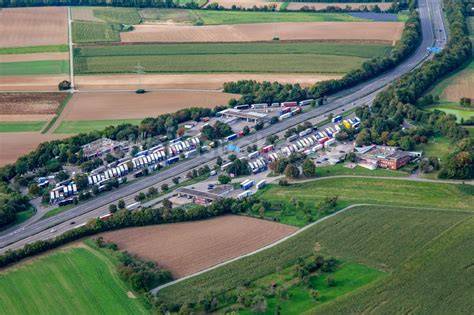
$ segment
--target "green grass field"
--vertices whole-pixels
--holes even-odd
[[[375,178],[328,178],[300,184],[294,184],[288,187],[283,187],[275,185],[269,185],[256,194],[256,198],[268,201],[272,204],[272,209],[265,210],[264,217],[271,219],[277,219],[282,223],[301,227],[308,224],[308,220],[305,211],[309,209],[314,220],[320,218],[325,215],[318,212],[318,205],[326,197],[338,196],[337,208],[341,209],[351,204],[375,204],[418,207],[451,208],[463,210],[473,210],[474,196],[457,185],[437,183],[380,179]],[[295,207],[294,201],[303,203],[303,208]],[[258,216],[260,214],[255,212],[250,214]]]
[[[462,107],[455,103],[442,103],[428,108],[431,110],[439,110],[444,112],[448,114],[452,114],[456,116],[457,118],[457,122],[460,123],[462,119],[466,120],[470,118],[470,117],[474,117],[474,108],[470,108],[472,109]]]
[[[190,72],[270,72],[334,73],[341,74],[358,67],[364,60],[377,56],[383,56],[389,53],[390,47],[383,45],[372,45],[317,43],[254,43],[245,45],[235,44],[167,44],[107,46],[85,46],[74,50],[75,70],[77,74],[126,73],[133,73],[138,59],[147,72],[181,73]]]
[[[0,133],[17,132],[28,132],[41,131],[44,126],[47,123],[44,121],[26,121],[24,122],[0,122]]]
[[[473,289],[474,277],[472,257],[470,253],[474,253],[474,218],[470,217],[429,241],[422,249],[413,252],[411,259],[404,263],[391,275],[369,286],[314,310],[313,314],[358,314],[369,313],[390,314],[414,313],[419,314],[455,314],[472,313],[473,307]]]
[[[21,47],[17,47],[9,48],[11,47],[0,48],[0,55],[5,54],[21,54],[34,53],[55,52],[67,52],[68,50],[68,45],[50,45],[48,46],[41,46]]]
[[[371,21],[350,16],[350,15],[342,13],[322,13],[300,12],[265,12],[243,11],[231,11],[193,10],[192,13],[196,14],[203,23],[205,25],[237,24],[262,23],[287,22],[324,22],[328,21],[333,22],[350,22]]]
[[[166,288],[159,292],[159,297],[170,303],[181,303],[191,301],[197,301],[212,290],[216,294],[222,293],[240,286],[245,281],[253,281],[275,273],[275,270],[284,268],[294,263],[298,257],[305,257],[311,255],[316,241],[321,244],[321,252],[326,255],[333,255],[347,261],[360,263],[389,272],[394,272],[405,261],[420,251],[433,239],[468,217],[472,217],[474,213],[455,211],[431,210],[422,210],[382,207],[357,207],[338,215],[310,228],[285,242],[257,254],[247,257]],[[442,277],[446,274],[438,274]],[[443,287],[442,282],[438,286]],[[340,301],[340,297],[335,301]]]
[[[289,286],[288,292],[289,298],[272,297],[267,299],[268,306],[264,314],[274,314],[276,305],[279,305],[281,309],[281,314],[300,314],[315,307],[323,304],[366,285],[382,277],[384,273],[377,270],[360,264],[352,263],[343,263],[334,273],[323,273],[319,276],[310,276],[308,285],[299,284],[293,285],[287,283],[295,280],[294,275],[293,268],[288,268],[282,272],[268,276],[258,280],[252,284],[256,287],[268,287],[273,283],[277,283],[281,286]],[[310,296],[310,289],[314,289],[319,291],[320,295],[318,302],[313,301]],[[327,287],[325,280],[330,275],[338,284],[334,287]],[[255,313],[247,309],[243,309],[238,312],[242,315]],[[290,281],[280,281],[285,277]]]
[[[58,134],[75,134],[88,132],[96,130],[102,130],[109,126],[115,126],[120,124],[124,124],[128,123],[137,125],[144,119],[120,119],[118,120],[104,120],[82,121],[62,121],[60,125],[55,129],[53,133]]]
[[[435,157],[440,158],[442,162],[445,161],[448,155],[451,150],[451,146],[450,141],[445,137],[437,136],[430,139],[428,143],[424,144],[420,144],[416,146],[415,150],[422,151],[426,157]]]
[[[0,63],[0,76],[30,75],[44,75],[67,74],[69,71],[69,60],[43,60],[41,61],[12,62]]]
[[[118,276],[114,264],[100,252],[88,247],[74,247],[41,256],[25,263],[11,267],[0,272],[0,313],[7,314],[147,314],[146,310],[140,303],[138,299],[132,299],[127,296],[127,288]]]
[[[346,167],[342,164],[337,164],[332,166],[316,167],[316,177],[320,177],[342,175],[348,175],[371,176],[376,176],[399,177],[405,177],[409,175],[406,172],[389,170],[380,168],[373,170],[371,170],[358,166],[352,169]]]

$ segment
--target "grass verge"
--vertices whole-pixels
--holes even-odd
[[[47,133],[50,129],[55,123],[60,116],[62,112],[71,98],[72,98],[73,94],[69,94],[58,107],[56,110],[55,116],[50,120],[46,126],[41,132],[43,134]]]
[[[127,124],[127,123],[135,125],[139,124],[143,119],[120,119],[116,120],[102,120],[80,121],[62,121],[59,126],[55,129],[53,133],[58,134],[75,134],[84,133],[96,130],[102,130],[109,126],[114,126],[122,124]]]
[[[0,122],[0,133],[24,132],[34,132],[39,131],[43,128],[46,123],[46,121],[22,121],[20,122]]]

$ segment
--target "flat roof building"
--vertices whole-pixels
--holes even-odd
[[[412,157],[411,153],[402,150],[397,147],[372,145],[366,147],[360,148],[356,148],[357,160],[360,166],[371,169],[374,169],[378,167],[383,168],[394,170],[398,169],[403,166],[409,163]]]
[[[85,159],[89,159],[102,156],[104,154],[118,150],[123,150],[128,148],[128,142],[124,141],[123,142],[117,141],[112,140],[107,138],[102,138],[97,140],[96,140],[85,145],[81,146]]]
[[[268,115],[266,114],[254,112],[246,112],[236,109],[231,108],[218,112],[218,115],[225,118],[237,118],[241,120],[244,120],[248,122],[253,122],[258,123],[256,122],[265,121],[268,117]]]

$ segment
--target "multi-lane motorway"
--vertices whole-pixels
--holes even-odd
[[[346,110],[352,107],[370,103],[380,90],[399,77],[420,65],[424,61],[432,57],[426,48],[435,46],[442,47],[446,44],[447,36],[442,15],[441,0],[419,0],[419,10],[423,34],[423,40],[418,49],[400,65],[376,78],[330,97],[327,104],[277,124],[268,127],[252,135],[237,140],[235,144],[240,147],[252,144],[270,135],[278,133],[307,120],[330,113],[339,113],[343,108]],[[47,219],[42,220],[0,237],[0,251],[4,251],[10,248],[17,248],[34,241],[49,238],[60,232],[75,228],[69,222],[74,219],[78,222],[97,216],[98,209],[118,200],[132,196],[138,192],[151,186],[156,185],[178,175],[215,160],[223,152],[218,150],[212,150],[191,160],[185,161],[169,169],[160,172],[156,174],[134,182],[115,191],[107,193],[92,200],[81,204],[69,210]],[[51,233],[50,229],[54,229],[55,233]]]

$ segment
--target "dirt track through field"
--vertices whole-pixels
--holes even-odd
[[[58,91],[58,85],[61,81],[70,79],[67,75],[60,75],[58,76],[0,76],[0,91]]]
[[[275,23],[259,23],[257,24],[219,25],[211,26],[178,26],[156,25],[137,25],[133,31],[120,34],[122,42],[244,42],[271,41],[275,34]],[[364,42],[388,42],[392,43],[400,39],[404,26],[403,22],[309,22],[299,23],[287,22],[277,24],[276,32],[280,40],[310,40]]]
[[[55,60],[66,60],[70,57],[68,52],[49,52],[47,53],[42,53],[20,54],[14,54],[0,55],[0,62],[19,62],[32,61]]]
[[[281,83],[299,84],[306,87],[320,81],[339,78],[342,76],[328,75],[274,74],[246,74],[224,73],[222,74],[148,74],[141,77],[141,83],[144,88],[151,89],[213,89],[217,90],[222,89],[225,82],[229,82],[241,80],[245,80],[268,81],[272,82],[277,81]],[[76,89],[85,90],[136,89],[137,75],[122,75],[117,75],[76,76],[75,81],[76,85]]]
[[[202,221],[126,229],[103,234],[104,239],[118,244],[120,249],[135,254],[144,259],[155,261],[162,266],[172,271],[174,277],[178,278],[189,275],[217,264],[250,252],[270,244],[296,231],[298,228],[277,223],[241,216],[233,216],[229,215]]]
[[[239,98],[239,95],[216,92],[173,91],[172,91],[162,91],[158,92],[150,92],[145,94],[139,95],[132,92],[102,92],[76,93],[71,99],[57,122],[58,124],[64,120],[68,121],[81,120],[100,120],[119,119],[138,118],[155,117],[162,114],[175,112],[180,109],[192,107],[202,107],[213,108],[218,105],[227,104],[230,98]]]
[[[0,10],[0,28],[1,32],[0,41],[0,47],[17,47],[64,44],[67,43],[67,12],[65,7],[37,7],[35,8],[22,8],[4,9]]]
[[[392,2],[366,3],[362,2],[358,3],[321,3],[301,2],[290,2],[287,9],[290,10],[299,10],[303,7],[307,6],[307,7],[316,9],[317,10],[325,9],[326,7],[331,6],[342,8],[349,6],[353,9],[357,9],[361,6],[366,6],[369,8],[373,7],[374,5],[378,5],[380,9],[385,10],[391,7]],[[229,0],[227,1],[233,1]]]
[[[40,143],[48,141],[70,137],[70,135],[61,135],[55,134],[49,135],[45,134],[41,134],[38,132],[18,132],[16,133],[0,133],[0,166],[15,162],[17,158],[28,153],[36,148]]]

